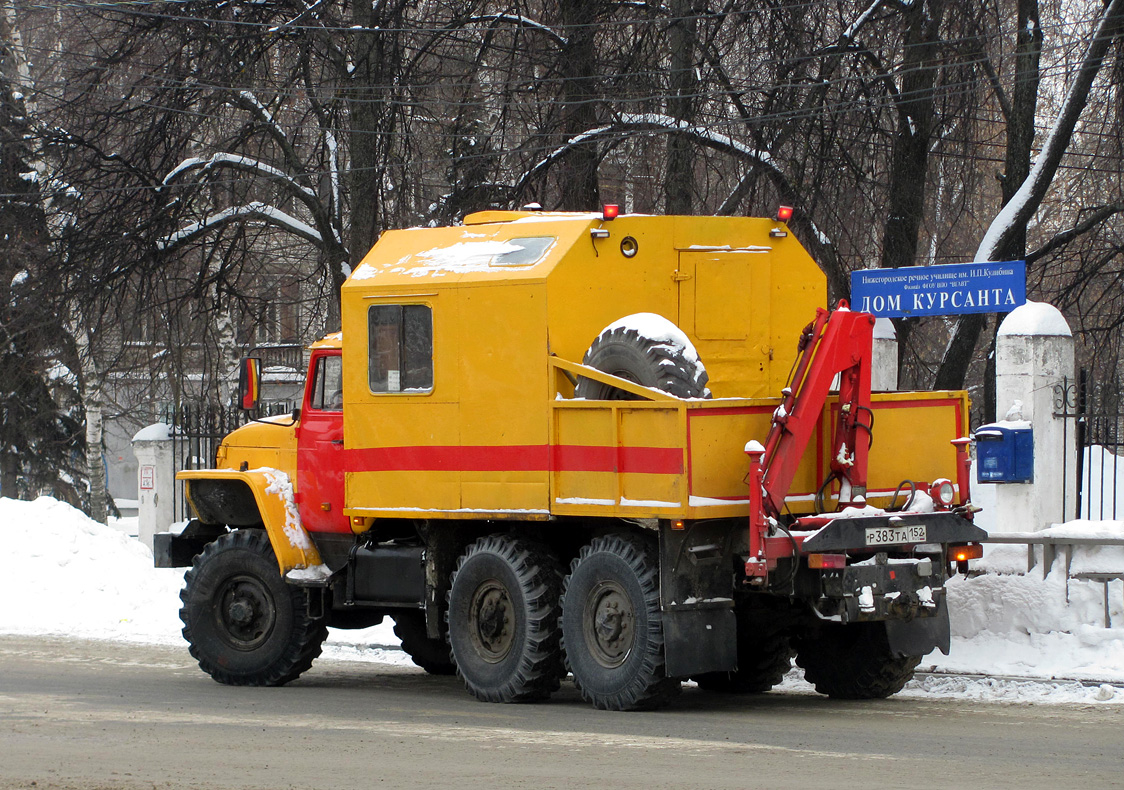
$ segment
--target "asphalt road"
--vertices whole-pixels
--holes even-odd
[[[68,790],[354,788],[644,788],[874,788],[995,787],[1087,789],[1124,786],[1124,711],[1118,706],[1038,706],[896,699],[845,704],[810,694],[777,694],[737,698],[688,689],[671,709],[650,713],[607,713],[588,708],[569,683],[549,704],[492,706],[471,700],[455,678],[430,677],[415,669],[323,660],[297,682],[280,689],[228,688],[215,683],[197,669],[185,649],[0,636],[0,789]]]

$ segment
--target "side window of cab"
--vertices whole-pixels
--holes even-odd
[[[369,308],[369,386],[372,393],[397,393],[424,394],[433,390],[433,354],[432,307],[421,304],[375,305]]]
[[[343,407],[342,378],[342,357],[338,355],[321,356],[318,360],[313,373],[314,377],[310,403],[312,409],[327,411],[342,411]]]

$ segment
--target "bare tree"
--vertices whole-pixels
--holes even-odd
[[[976,261],[999,261],[1025,244],[1026,225],[1037,210],[1050,187],[1089,96],[1091,88],[1113,39],[1120,34],[1124,23],[1124,0],[1110,0],[1104,7],[1091,36],[1078,72],[1073,78],[1061,109],[1034,165],[991,223],[981,240],[975,256]],[[954,388],[963,382],[972,353],[983,327],[981,319],[967,320],[962,318],[958,322],[943,358],[935,381],[937,388]]]

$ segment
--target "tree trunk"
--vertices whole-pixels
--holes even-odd
[[[945,0],[912,3],[905,9],[907,28],[904,65],[897,107],[899,121],[892,154],[887,218],[880,266],[884,268],[898,268],[915,265],[920,228],[925,206],[925,189],[934,111],[934,87],[941,63],[938,50],[940,28]]]
[[[95,391],[85,393],[83,399],[86,404],[86,450],[87,470],[90,488],[89,497],[89,514],[91,519],[103,524],[107,523],[108,509],[105,466],[102,453],[104,436],[103,425],[103,414],[100,391],[95,386]]]
[[[241,355],[241,349],[237,341],[234,321],[229,306],[217,306],[216,339],[219,355],[218,378],[216,389],[219,407],[230,408],[234,405],[234,390],[237,380]]]
[[[1038,87],[1040,80],[1039,65],[1043,40],[1039,17],[1038,0],[1018,0],[1017,16],[1016,71],[1011,104],[1011,113],[1007,120],[1007,145],[1005,159],[1005,172],[1002,181],[1002,197],[1004,206],[1011,200],[1030,172],[1036,119]],[[1015,228],[1007,248],[1000,253],[1000,258],[1023,259],[1026,253],[1026,225]]]
[[[75,343],[80,368],[79,389],[86,417],[85,450],[87,473],[89,484],[89,517],[100,523],[106,523],[108,513],[105,465],[102,453],[104,437],[104,400],[100,376],[93,354],[93,344],[81,306],[71,306],[72,323],[71,330]]]
[[[1007,143],[1004,175],[1001,183],[1003,206],[1009,202],[1030,172],[1040,74],[1039,66],[1043,37],[1039,16],[1038,0],[1018,0],[1017,14],[1016,71],[1009,116],[1007,120]],[[992,423],[996,418],[995,353],[997,332],[1004,315],[999,315],[990,327],[984,374],[983,420]],[[1025,224],[1016,228],[1005,248],[996,256],[1003,260],[1025,259],[1027,235]],[[968,351],[970,356],[978,342],[978,337],[988,325],[986,321],[972,323],[965,327],[965,346],[970,338],[973,348]]]
[[[350,166],[348,176],[351,205],[349,235],[350,265],[354,268],[372,247],[382,229],[383,221],[381,199],[386,173],[386,154],[392,138],[394,110],[391,100],[400,59],[394,45],[398,34],[397,27],[404,0],[387,3],[380,0],[357,0],[353,4],[353,41],[352,56],[353,66],[346,92],[348,98]]]
[[[17,482],[20,469],[19,456],[11,452],[0,452],[0,496],[13,499],[18,498]]]
[[[695,123],[695,96],[698,90],[696,75],[696,34],[697,25],[692,0],[672,0],[670,5],[672,22],[668,34],[671,57],[671,68],[669,76],[670,96],[667,103],[667,114],[671,117],[689,124]],[[664,186],[666,214],[688,214],[692,213],[693,185],[693,143],[686,135],[672,134],[668,136],[667,168]]]
[[[561,0],[560,8],[563,27],[567,34],[567,41],[560,54],[560,71],[562,78],[562,119],[560,127],[564,141],[595,126],[597,122],[596,100],[597,96],[596,74],[598,61],[595,46],[596,23],[601,0]],[[562,157],[556,174],[561,192],[559,208],[564,210],[593,211],[599,206],[599,191],[597,175],[598,159],[596,143],[576,145]]]

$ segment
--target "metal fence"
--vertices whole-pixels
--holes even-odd
[[[237,408],[219,406],[209,403],[189,403],[167,408],[160,416],[163,421],[172,425],[173,472],[192,469],[211,468],[215,466],[217,450],[223,438],[232,431],[255,419],[291,413],[298,403],[285,397],[277,398],[275,393],[274,398],[263,402],[259,409],[249,412]],[[302,381],[308,357],[308,350],[301,344],[256,345],[247,355],[261,359],[263,369],[268,372],[291,372],[292,380],[298,383]],[[190,518],[182,483],[177,482],[173,513],[174,522]]]
[[[1068,481],[1072,475],[1076,482],[1076,502],[1066,502],[1063,495],[1063,514],[1072,512],[1079,518],[1103,520],[1124,516],[1124,488],[1121,484],[1124,468],[1121,456],[1124,451],[1124,399],[1121,379],[1116,375],[1097,380],[1089,371],[1081,370],[1075,382],[1067,377],[1055,387],[1054,416],[1064,418],[1065,446],[1069,446],[1069,435],[1073,436],[1077,450],[1076,458],[1071,461],[1066,453],[1062,460],[1062,472]]]
[[[235,429],[253,420],[264,417],[291,413],[297,404],[290,401],[275,401],[263,405],[259,410],[248,412],[230,407],[221,407],[209,404],[188,404],[182,406],[172,414],[172,444],[174,471],[207,468],[214,468],[216,461],[216,453],[222,438]],[[175,501],[173,507],[173,521],[180,521],[191,517],[184,494],[183,484],[177,481]]]

